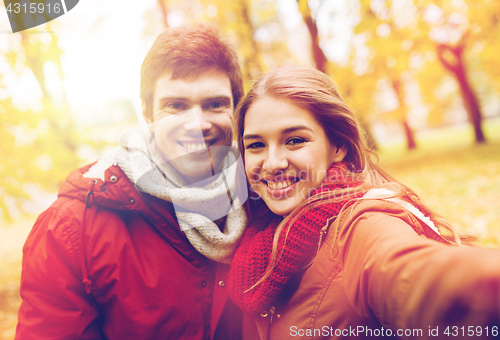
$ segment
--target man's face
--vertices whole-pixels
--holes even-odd
[[[171,79],[171,73],[165,74],[157,80],[154,91],[152,114],[152,121],[148,116],[144,105],[143,110],[144,116],[154,134],[157,149],[163,157],[167,161],[189,182],[193,183],[208,177],[220,171],[222,161],[226,153],[221,151],[231,144],[231,135],[233,108],[232,94],[229,77],[223,71],[213,68],[204,71],[196,77],[190,78]]]

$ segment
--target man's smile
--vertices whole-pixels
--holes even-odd
[[[178,144],[190,152],[197,152],[207,150],[207,148],[211,146],[216,143],[217,139],[209,139],[211,140],[207,140],[199,141],[201,140],[191,141],[178,141]]]

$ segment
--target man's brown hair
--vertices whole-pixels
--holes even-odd
[[[225,73],[229,78],[232,92],[234,108],[236,107],[243,94],[242,76],[236,52],[227,42],[223,41],[216,28],[209,26],[184,26],[168,29],[157,38],[144,60],[141,70],[141,98],[147,109],[148,117],[152,116],[152,110],[154,91],[157,80],[167,72],[172,72],[172,79],[195,77],[208,68],[216,67]]]

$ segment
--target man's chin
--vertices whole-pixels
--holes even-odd
[[[181,175],[185,179],[187,186],[210,178],[221,172],[223,166],[224,160],[231,148],[230,146],[212,146],[207,149],[194,152],[189,152],[185,149],[181,150],[177,150],[177,157],[169,160],[166,162]]]
[[[210,164],[206,164],[206,162],[195,162],[197,161],[190,162],[185,160],[181,163],[172,164],[174,168],[185,180],[187,185],[190,185],[210,178],[215,175],[215,173]]]

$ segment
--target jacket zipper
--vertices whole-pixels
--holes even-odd
[[[271,327],[273,320],[273,316],[275,312],[275,307],[276,301],[272,304],[269,311],[270,313],[270,317],[268,329],[267,336],[267,340],[270,340]]]
[[[275,306],[272,305],[270,308],[270,325],[272,324],[273,320],[273,316],[275,312]]]
[[[180,233],[177,231],[177,227],[165,216],[149,203],[147,200],[139,190],[137,190],[137,191],[141,197],[142,200],[146,206],[150,209],[155,212],[170,224],[177,233]]]
[[[184,236],[181,231],[178,230],[178,226],[177,226],[170,221],[166,216],[159,211],[147,201],[147,200],[139,190],[137,190],[137,191],[141,197],[143,203],[150,209],[155,212],[162,218],[167,221],[169,225],[173,228],[174,231],[178,236],[183,238]],[[201,264],[198,265],[198,266],[194,263],[201,261],[203,264],[203,257],[200,253],[200,256],[195,256],[198,258],[196,259],[189,260],[193,265],[197,267],[201,266]],[[175,249],[179,252],[181,251],[177,249],[177,247],[173,245],[167,237],[166,237],[160,232],[161,237]]]

